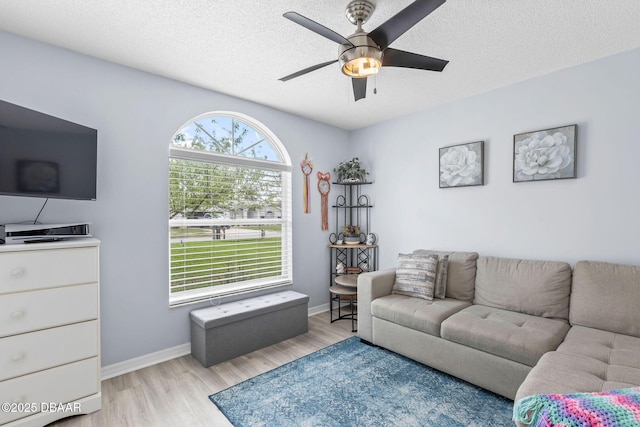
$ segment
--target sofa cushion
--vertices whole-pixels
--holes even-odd
[[[534,394],[548,394],[557,393],[562,394],[580,392],[595,392],[640,386],[640,338],[579,326],[573,326],[566,336],[564,341],[556,351],[545,354],[532,370],[517,392],[516,400]]]
[[[454,314],[442,322],[440,334],[445,339],[533,367],[543,354],[556,349],[563,339],[570,327],[566,321],[562,320],[545,318],[479,305],[473,305]]]
[[[479,257],[477,264],[476,282],[474,304],[479,304],[549,318],[569,319],[569,297],[571,289],[571,268],[569,264],[563,262],[524,260],[493,257]]]
[[[437,300],[430,301],[399,295],[391,295],[375,299],[371,304],[372,316],[438,337],[440,336],[440,326],[443,320],[466,307],[470,306],[469,302],[461,301],[453,299]]]
[[[412,253],[419,255],[449,255],[446,288],[446,297],[471,302],[474,296],[474,291],[476,276],[476,261],[478,258],[478,253],[474,252],[462,252],[440,251],[427,250],[419,249]]]
[[[438,257],[433,255],[424,256],[411,254],[399,254],[397,264],[395,280],[392,293],[425,299],[432,300],[434,295],[434,289],[438,263]]]
[[[632,336],[640,337],[640,266],[636,266],[590,261],[580,261],[575,265],[570,305],[571,303],[570,320],[571,324],[595,328]]]
[[[628,372],[629,379],[635,378],[633,384],[640,387],[640,338],[630,336],[586,327],[576,326],[571,328],[564,341],[557,350],[559,352],[574,355],[578,355],[594,359],[610,365],[608,376],[615,375],[616,369],[612,368],[614,366],[630,368],[634,370]],[[615,378],[616,381],[622,378]]]

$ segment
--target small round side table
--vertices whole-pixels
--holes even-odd
[[[330,295],[330,319],[331,323],[338,320],[345,319],[350,319],[352,323],[352,332],[356,332],[357,310],[357,274],[349,274],[345,275],[340,275],[335,278],[335,285],[329,287]],[[346,301],[345,300],[349,302],[348,306],[349,310],[346,314],[342,314],[342,301]],[[334,319],[333,316],[333,302],[337,300],[338,310],[338,317]]]

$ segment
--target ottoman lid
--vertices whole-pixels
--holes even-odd
[[[308,303],[309,298],[307,295],[294,291],[283,291],[279,292],[222,304],[217,306],[212,306],[194,310],[190,312],[190,316],[191,320],[202,328],[207,329],[239,321],[286,308]]]

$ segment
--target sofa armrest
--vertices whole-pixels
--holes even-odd
[[[363,273],[358,276],[357,288],[358,290],[358,331],[357,335],[364,340],[373,343],[371,304],[374,299],[391,294],[395,279],[396,270],[395,268],[371,272]]]

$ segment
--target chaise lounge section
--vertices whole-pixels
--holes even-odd
[[[574,268],[570,310],[570,320],[572,327],[557,350],[546,353],[535,366],[517,392],[516,400],[534,394],[596,392],[640,386],[640,268],[635,266],[589,261],[579,261]]]

